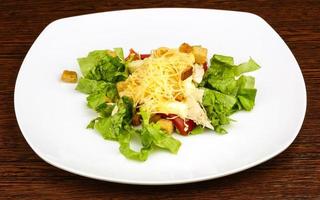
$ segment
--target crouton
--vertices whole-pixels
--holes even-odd
[[[137,126],[141,124],[141,115],[138,114],[134,114],[132,118],[132,124],[133,126]]]
[[[192,52],[192,48],[189,44],[185,43],[182,43],[179,48],[179,51],[185,53],[191,53]]]
[[[151,116],[149,121],[153,123],[155,123],[161,119],[161,115],[159,114],[155,114]]]
[[[76,83],[77,81],[77,73],[74,71],[72,71],[64,70],[61,76],[61,80],[68,83]]]
[[[207,60],[207,49],[200,46],[192,46],[192,52],[195,58],[195,62],[199,64],[204,64]]]
[[[161,120],[157,121],[157,124],[159,124],[161,130],[165,131],[166,133],[170,134],[172,133],[174,128],[173,124],[171,120],[163,119],[159,119]]]
[[[192,66],[188,66],[182,71],[181,75],[181,79],[182,81],[186,79],[192,75],[193,71],[193,67]]]

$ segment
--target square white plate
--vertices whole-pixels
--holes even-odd
[[[244,170],[270,159],[284,150],[291,144],[301,128],[306,110],[306,91],[303,77],[297,62],[286,44],[274,30],[261,18],[254,14],[230,11],[199,9],[182,9],[145,9],[108,12],[73,17],[57,20],[48,25],[33,44],[22,64],[16,83],[14,103],[18,123],[25,138],[33,150],[48,163],[70,172],[97,179],[132,184],[175,184],[192,182],[216,178]],[[119,152],[118,143],[104,140],[95,132],[86,128],[87,123],[97,115],[86,107],[85,95],[74,90],[75,85],[63,83],[58,79],[64,69],[80,71],[75,58],[86,56],[89,51],[100,49],[111,49],[115,47],[123,47],[126,51],[131,47],[142,53],[161,46],[176,47],[183,42],[201,45],[208,48],[210,58],[214,53],[234,56],[237,62],[245,61],[251,56],[263,67],[252,74],[256,79],[257,95],[255,108],[250,112],[241,112],[233,116],[234,122],[228,129],[229,133],[221,136],[209,131],[201,135],[184,137],[175,136],[183,143],[177,156],[164,151],[154,152],[146,162],[137,162],[125,159]]]

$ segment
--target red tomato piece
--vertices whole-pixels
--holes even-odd
[[[203,65],[204,72],[205,71],[207,71],[208,70],[208,66],[206,61]]]
[[[178,130],[180,134],[185,136],[189,134],[196,126],[195,122],[191,121],[193,120],[188,119],[185,121],[181,118],[176,115],[172,114],[169,114],[167,118],[169,118],[173,123]],[[186,130],[186,124],[188,128]]]
[[[140,56],[141,60],[142,60],[151,56],[151,54],[140,54]]]

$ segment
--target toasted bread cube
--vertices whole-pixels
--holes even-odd
[[[61,80],[68,83],[76,83],[77,81],[77,73],[74,71],[72,71],[64,70],[61,76]]]
[[[189,44],[185,43],[182,43],[179,48],[179,51],[185,53],[191,53],[192,52],[192,48]]]
[[[192,75],[193,71],[193,67],[192,66],[188,66],[182,71],[181,75],[181,79],[182,81],[186,79]]]
[[[160,125],[160,129],[164,131],[169,134],[171,134],[172,133],[174,128],[173,125],[172,121],[167,119],[159,119],[161,120],[157,121],[157,125],[158,124]]]
[[[207,49],[200,46],[193,46],[192,48],[192,52],[194,55],[195,59],[195,63],[202,64],[204,64],[207,60]]]
[[[153,123],[155,123],[161,119],[161,115],[159,114],[155,114],[151,116],[149,121]]]

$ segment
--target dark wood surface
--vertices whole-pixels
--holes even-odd
[[[320,36],[320,0],[314,0],[278,0],[236,1],[226,0],[212,1],[180,0],[167,2],[162,0],[146,1],[141,0],[129,1],[75,1],[69,0],[57,2],[53,1],[8,1],[0,0],[0,7],[0,199],[125,199],[286,199],[320,199]],[[308,105],[306,116],[302,129],[293,144],[284,152],[275,158],[249,170],[223,178],[198,183],[173,186],[136,186],[111,183],[94,180],[74,175],[56,168],[42,161],[29,147],[22,135],[16,121],[13,104],[15,80],[22,61],[28,50],[38,35],[51,21],[61,18],[76,15],[114,10],[147,7],[194,7],[224,9],[246,11],[258,14],[274,27],[291,49],[299,63],[307,85]]]

